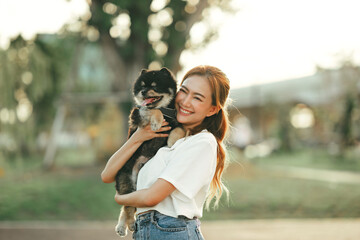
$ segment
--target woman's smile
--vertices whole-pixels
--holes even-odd
[[[193,113],[181,107],[179,107],[179,114],[185,115],[189,115]]]
[[[205,118],[210,116],[216,112],[216,107],[212,105],[212,100],[211,89],[210,85],[208,81],[205,77],[197,75],[192,75],[184,81],[179,90],[176,97],[175,101],[175,105],[177,112],[177,121],[182,124],[185,129],[187,130],[195,127],[202,123]]]

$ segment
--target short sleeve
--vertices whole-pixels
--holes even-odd
[[[191,199],[205,186],[209,185],[215,172],[217,157],[217,143],[215,138],[212,134],[207,132],[208,133],[200,133],[194,136],[189,142],[185,141],[173,150],[176,151],[159,177],[169,182],[174,185],[176,189],[186,196],[187,198]]]

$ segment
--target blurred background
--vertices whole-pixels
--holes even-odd
[[[175,73],[179,82],[186,71],[197,65],[207,64],[217,66],[227,74],[231,83],[231,101],[228,105],[232,127],[227,142],[230,163],[224,177],[230,192],[229,200],[223,199],[219,209],[204,213],[204,221],[223,220],[293,218],[360,218],[360,34],[358,30],[360,3],[355,0],[314,1],[206,0],[152,0],[143,1],[121,0],[16,0],[10,1],[0,0],[0,221],[27,220],[117,220],[119,206],[113,201],[114,185],[101,183],[100,174],[108,158],[124,143],[127,133],[127,119],[132,106],[131,85],[143,68],[152,69],[167,67]]]

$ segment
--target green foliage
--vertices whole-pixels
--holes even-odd
[[[83,16],[79,19],[81,27],[77,30],[66,26],[56,35],[39,35],[35,39],[27,41],[20,36],[12,41],[8,50],[0,52],[0,111],[4,110],[4,115],[8,114],[10,120],[0,122],[1,137],[6,138],[7,143],[10,147],[0,144],[0,148],[10,156],[19,155],[25,156],[37,150],[36,139],[41,132],[49,132],[51,124],[53,123],[57,106],[65,97],[63,93],[82,92],[117,92],[128,93],[131,85],[141,68],[147,68],[155,60],[158,65],[167,66],[175,73],[180,69],[179,59],[182,51],[191,47],[189,33],[193,25],[203,20],[203,12],[211,7],[216,7],[220,8],[228,5],[231,0],[213,1],[202,0],[197,3],[189,1],[167,1],[165,5],[156,9],[151,6],[153,1],[114,0],[110,1],[100,0],[89,1],[90,13],[89,17]],[[118,105],[123,107],[122,122],[126,122],[131,94],[128,94],[128,98]],[[157,30],[160,35],[155,40],[149,37],[151,30]],[[204,38],[201,45],[208,43],[207,35],[214,35],[212,29]],[[27,113],[19,114],[19,108],[27,109]],[[91,102],[86,94],[84,102]],[[157,48],[160,43],[162,48]]]
[[[15,163],[5,166],[5,174],[0,179],[0,187],[2,191],[0,198],[0,220],[116,220],[119,212],[119,207],[114,201],[114,184],[105,184],[101,182],[100,175],[102,168],[93,166],[78,168],[71,164],[72,168],[58,167],[56,172],[43,173],[40,169],[42,159],[33,159],[20,165]],[[225,198],[221,200],[219,210],[204,211],[204,220],[235,219],[288,218],[326,218],[349,217],[360,217],[359,205],[360,189],[355,185],[322,181],[302,180],[275,175],[268,171],[259,171],[256,166],[270,163],[258,162],[254,165],[247,163],[240,164],[232,162],[225,174],[226,184],[230,191],[230,199],[228,204]],[[307,157],[302,154],[295,155],[283,154],[285,155],[266,159],[278,165],[294,161],[305,161]],[[78,158],[74,155],[74,162]],[[322,155],[313,155],[314,158]]]
[[[5,181],[1,183],[3,193],[0,198],[0,219],[5,220],[48,220],[71,219],[76,220],[95,219],[99,220],[112,218],[115,219],[119,208],[113,200],[114,192],[114,186],[102,184],[99,174],[83,174],[80,170],[79,173],[75,173],[71,176],[64,175],[60,176],[43,175],[41,174],[36,177],[32,177],[25,174],[23,178],[14,179],[10,182]]]
[[[189,1],[167,1],[165,5],[159,8],[152,7],[153,1],[148,0],[144,1],[114,1],[92,0],[90,6],[91,18],[87,21],[87,25],[95,28],[99,33],[99,42],[112,41],[111,47],[117,52],[126,66],[136,66],[139,68],[147,68],[151,62],[155,60],[163,65],[168,67],[176,72],[180,69],[179,60],[181,52],[185,49],[196,48],[206,45],[216,33],[215,27],[209,25],[207,31],[201,44],[197,46],[185,43],[190,39],[189,34],[192,26],[196,23],[204,20],[204,11],[212,7],[217,7],[225,12],[235,12],[230,6],[231,0],[213,1],[202,0],[197,3]],[[122,33],[129,30],[130,34],[117,37],[111,34],[111,29],[116,25],[116,21],[120,14],[128,15],[131,22],[128,30],[121,29]],[[161,42],[166,44],[167,49],[164,54],[156,51],[156,45]],[[155,29],[161,34],[160,38],[153,40],[149,36],[150,31]],[[169,16],[164,19],[165,15]]]
[[[19,36],[11,42],[10,47],[5,51],[0,52],[0,86],[2,94],[0,96],[0,109],[14,114],[12,120],[4,121],[0,121],[0,129],[2,129],[3,134],[7,134],[15,143],[14,147],[4,149],[5,152],[12,153],[19,155],[26,155],[36,149],[36,138],[40,132],[48,130],[49,126],[52,122],[57,101],[62,90],[64,80],[69,70],[71,54],[73,47],[73,43],[67,39],[58,39],[46,36],[38,37],[32,41],[26,41]],[[26,107],[28,114],[22,117],[19,109]]]

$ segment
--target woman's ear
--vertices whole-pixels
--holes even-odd
[[[211,106],[211,107],[207,115],[205,116],[209,117],[219,112],[221,108],[222,107],[216,106]]]

